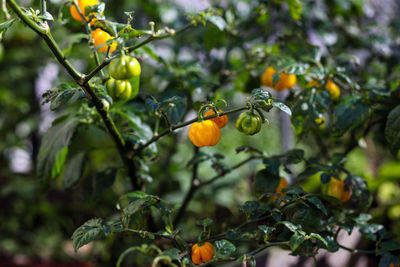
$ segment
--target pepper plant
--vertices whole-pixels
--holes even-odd
[[[400,243],[391,224],[381,223],[371,214],[376,201],[365,179],[346,162],[351,152],[369,145],[375,147],[384,158],[398,163],[400,144],[400,80],[398,18],[390,15],[386,21],[367,14],[372,4],[362,1],[224,1],[215,1],[206,8],[189,12],[174,4],[155,1],[137,1],[137,5],[95,1],[33,1],[31,6],[16,0],[2,0],[3,20],[0,24],[0,38],[4,38],[5,61],[11,69],[17,64],[8,53],[7,35],[21,25],[36,35],[30,40],[50,61],[59,64],[60,75],[55,86],[42,96],[56,117],[40,139],[40,147],[35,156],[36,181],[43,195],[57,187],[87,205],[91,192],[107,209],[89,208],[85,216],[75,217],[71,234],[75,251],[90,243],[104,243],[103,250],[120,245],[108,256],[99,257],[98,264],[122,266],[129,263],[135,266],[207,266],[236,261],[246,266],[256,266],[255,256],[274,246],[290,251],[291,255],[311,257],[318,264],[316,256],[322,251],[335,252],[342,248],[356,254],[372,254],[381,267],[400,263]],[[345,246],[337,239],[340,232],[352,233],[356,228],[363,234],[362,248]],[[278,142],[291,143],[289,131],[294,132],[296,144],[280,151],[262,144],[270,143],[274,125],[280,125]],[[245,194],[228,191],[232,206],[222,208],[218,201],[219,192],[236,184],[243,186]],[[245,175],[239,171],[247,166],[249,170]],[[230,215],[217,214],[222,210]],[[308,187],[312,179],[314,187]]]

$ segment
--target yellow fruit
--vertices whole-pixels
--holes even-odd
[[[276,71],[273,67],[269,66],[265,71],[262,76],[261,79],[261,83],[263,86],[267,86],[272,88],[278,91],[284,90],[286,89],[291,88],[296,85],[297,80],[296,75],[283,73],[280,73],[280,80],[273,87],[273,76]]]
[[[85,8],[88,6],[100,5],[98,0],[77,0],[79,8],[84,16],[85,16],[85,20],[88,21],[89,19],[88,15],[94,15],[97,13],[91,13],[87,15],[85,13]],[[82,17],[80,15],[75,5],[71,5],[70,8],[70,12],[72,17],[76,20],[83,23]],[[97,19],[95,18],[93,18],[90,22],[90,23],[92,26]]]
[[[104,31],[99,28],[98,28],[92,32],[92,37],[94,41],[94,44],[96,47],[106,43],[110,40],[115,38],[110,35],[110,34]],[[107,45],[105,46],[103,46],[97,49],[97,51],[102,53],[107,52],[109,46]],[[111,53],[116,50],[117,44],[116,42],[112,42],[110,48],[109,53]]]
[[[341,93],[340,88],[330,79],[328,79],[326,83],[325,88],[326,89],[330,92],[332,99],[335,100],[339,98]]]
[[[329,182],[327,194],[338,199],[343,203],[347,202],[351,197],[351,188],[349,189],[346,188],[344,182],[335,178],[331,178],[330,182]]]
[[[216,117],[211,119],[209,119],[213,121],[217,124],[219,128],[221,128],[225,127],[228,122],[228,118],[227,115],[222,115],[224,116]],[[215,112],[211,109],[209,109],[209,110],[205,112],[203,116],[205,117],[210,116],[215,114]],[[222,110],[218,110],[218,112],[223,112]]]
[[[314,120],[318,126],[319,129],[322,130],[325,128],[325,116],[324,116],[317,118]]]
[[[199,147],[208,146],[212,146],[216,145],[219,141],[221,137],[221,131],[217,124],[211,120],[204,120],[206,121],[199,122],[195,122],[190,126],[188,134],[191,141],[195,146]]]

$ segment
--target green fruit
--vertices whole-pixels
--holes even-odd
[[[235,124],[236,128],[240,131],[247,135],[253,135],[259,132],[261,128],[262,121],[261,117],[251,112],[245,112],[240,114]]]
[[[129,56],[120,56],[122,57],[112,60],[109,66],[109,73],[111,77],[117,80],[128,80],[134,77],[136,77],[140,76],[141,70],[141,68],[139,63],[136,58]]]
[[[136,96],[137,94],[137,89],[134,95],[132,93],[132,88],[131,83],[127,80],[116,80],[112,78],[111,78],[106,82],[106,86],[108,93],[114,100],[119,101],[125,101],[130,99]]]

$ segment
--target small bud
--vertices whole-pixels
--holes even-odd
[[[110,105],[110,104],[107,100],[103,99],[101,101],[103,108],[104,109],[102,110],[109,111]]]

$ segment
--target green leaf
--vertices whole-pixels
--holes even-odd
[[[378,240],[377,239],[377,236],[376,236],[378,232],[384,229],[385,228],[381,225],[375,224],[370,224],[364,223],[366,224],[357,224],[360,230],[360,232],[368,238],[374,241]]]
[[[312,196],[310,197],[308,197],[307,200],[308,201],[311,203],[320,210],[321,210],[327,217],[328,213],[325,206],[321,201],[321,200],[316,197]]]
[[[395,256],[390,253],[386,252],[388,253],[385,253],[379,262],[379,267],[389,267],[392,263],[395,267],[397,263],[399,266],[400,264],[400,256]]]
[[[295,251],[306,239],[304,235],[301,235],[297,233],[296,233],[292,235],[290,239],[290,247],[292,251]]]
[[[276,176],[279,176],[280,160],[276,157],[269,157],[271,158],[267,158],[263,159],[263,163],[265,164],[267,170],[271,173]]]
[[[55,159],[53,167],[51,172],[51,176],[52,178],[56,178],[62,171],[64,167],[68,153],[68,146],[65,146],[58,151],[57,151],[55,155]]]
[[[174,260],[180,261],[180,251],[176,248],[171,248],[173,249],[169,249],[163,252],[163,255],[165,255],[169,257]]]
[[[39,150],[38,157],[37,176],[45,183],[50,177],[54,177],[59,174],[65,162],[66,153],[69,152],[67,148],[79,122],[76,118],[70,118],[66,122],[58,124],[49,129],[47,133],[43,136],[41,145]]]
[[[218,240],[220,241],[216,241],[215,244],[216,250],[218,254],[227,256],[230,255],[235,252],[236,248],[235,245],[230,242],[226,240]]]
[[[279,221],[281,222],[277,222],[275,225],[283,224],[285,226],[291,231],[295,233],[296,232],[302,228],[300,227],[299,226],[292,223],[288,221]]]
[[[320,176],[321,182],[323,184],[325,184],[329,183],[330,179],[331,179],[331,175],[324,173],[323,172]]]
[[[224,44],[226,41],[226,39],[225,32],[221,32],[219,28],[216,26],[211,26],[206,29],[204,34],[203,37],[204,46],[205,46],[207,50],[210,50]]]
[[[400,105],[397,106],[397,107],[392,110],[389,114],[387,118],[387,121],[385,131],[386,140],[388,141],[391,153],[396,157],[400,148]]]
[[[400,250],[400,241],[392,240],[394,241],[386,241],[381,243],[380,246],[382,250],[389,251],[393,251]]]
[[[328,244],[327,249],[330,252],[335,252],[339,250],[339,246],[336,241],[334,237],[329,235],[324,235],[324,239],[326,240]]]
[[[275,101],[272,102],[272,105],[277,108],[288,114],[290,116],[292,116],[292,112],[290,108],[283,103],[275,100]]]
[[[98,238],[101,232],[103,226],[102,223],[102,219],[98,218],[95,218],[90,220],[86,222],[81,226],[75,230],[72,236],[73,241],[73,245],[75,252],[77,252],[79,248],[93,241]]]
[[[321,241],[326,247],[327,249],[328,247],[328,243],[323,237],[318,234],[314,233],[311,233],[309,236],[309,238],[313,239],[317,239]]]
[[[334,130],[335,130],[334,134],[337,136],[341,136],[346,132],[354,129],[361,125],[367,120],[369,116],[371,111],[370,107],[366,104],[361,102],[360,98],[356,96],[351,96],[353,97],[348,97],[338,105],[335,107],[334,114]]]
[[[6,32],[8,28],[10,28],[15,21],[17,19],[13,19],[6,21],[2,23],[0,23],[0,41],[2,41],[2,39]]]
[[[302,2],[299,0],[286,0],[287,4],[288,5],[291,17],[295,20],[299,20],[301,18],[302,12]]]
[[[198,220],[197,219],[196,224],[200,226],[206,227],[210,226],[213,222],[213,220],[209,218],[204,218],[206,219]]]
[[[72,99],[76,99],[82,97],[84,97],[84,93],[82,90],[76,83],[72,82],[67,82],[58,85],[44,94],[43,95],[45,102],[46,103],[50,102],[50,109],[52,110],[56,110],[58,109]]]
[[[213,24],[221,31],[223,31],[224,30],[226,26],[226,22],[225,21],[222,17],[214,15],[211,15],[206,17],[207,21],[208,21]]]
[[[276,228],[274,227],[272,227],[264,225],[259,225],[258,228],[267,236],[268,236],[274,231],[275,231]]]
[[[372,215],[365,213],[360,213],[358,217],[353,219],[356,223],[361,224],[366,223],[370,220],[372,219]]]
[[[128,216],[132,215],[137,212],[145,209],[155,204],[159,201],[156,197],[152,196],[147,196],[143,198],[141,198],[130,203],[123,211],[124,215],[130,217]]]
[[[261,197],[263,195],[267,193],[275,193],[277,186],[279,185],[280,179],[279,175],[273,174],[270,170],[266,169],[265,169],[258,171],[255,177],[254,185],[253,186],[255,194],[257,197]]]
[[[63,177],[62,187],[65,189],[70,187],[77,182],[82,175],[82,174],[84,170],[85,162],[85,152],[81,152],[73,156],[66,164],[65,167],[65,171]]]
[[[162,108],[165,112],[166,110],[167,117],[170,123],[172,124],[176,124],[180,122],[182,120],[185,113],[186,107],[186,98],[185,98],[178,96],[172,96],[174,97],[170,97],[163,99],[160,100],[162,104]]]

